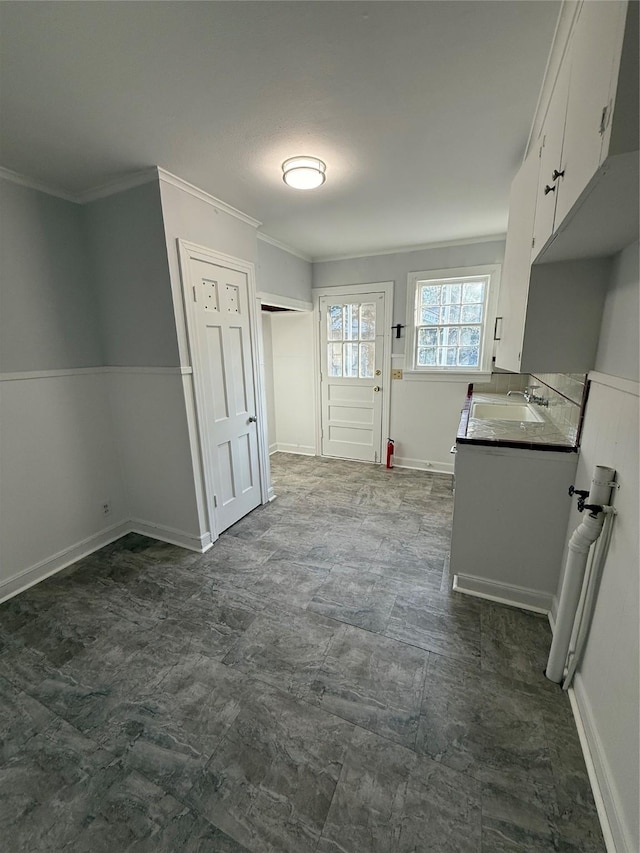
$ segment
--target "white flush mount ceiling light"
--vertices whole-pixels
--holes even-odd
[[[305,156],[288,158],[282,165],[284,182],[292,188],[306,190],[320,187],[325,181],[326,164],[318,158]]]

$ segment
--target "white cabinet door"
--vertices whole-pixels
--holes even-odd
[[[563,144],[570,73],[570,57],[567,56],[560,69],[550,102],[541,137],[540,152],[540,164],[533,239],[533,245],[530,256],[531,260],[535,259],[554,232],[554,224],[558,221],[556,207],[559,188],[558,176],[563,170]]]
[[[590,0],[582,5],[572,38],[571,78],[569,86],[564,141],[562,170],[564,174],[557,193],[556,228],[561,223],[593,176],[608,152],[602,148],[604,136],[608,147],[608,131],[612,106],[612,88],[614,81],[614,69],[618,66],[622,43],[627,4],[616,0]]]
[[[519,373],[524,334],[531,265],[530,258],[538,182],[539,164],[538,152],[534,149],[524,163],[512,183],[509,202],[509,217],[504,262],[502,271],[497,324],[496,366]]]

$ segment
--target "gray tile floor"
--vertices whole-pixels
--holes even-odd
[[[446,565],[453,500],[447,476],[277,454],[271,461],[278,500],[243,519],[202,556],[131,534],[0,607],[0,837],[6,851],[87,851],[177,853],[449,853],[517,851],[603,852],[604,846],[567,696],[542,676],[551,636],[545,618],[450,593]]]

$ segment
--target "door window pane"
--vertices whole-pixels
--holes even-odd
[[[367,340],[375,340],[376,307],[374,303],[365,303],[360,306],[360,340],[366,341]]]
[[[374,374],[375,352],[375,344],[370,342],[360,344],[360,353],[359,374],[361,378],[373,378]]]
[[[344,343],[343,348],[344,352],[343,356],[344,360],[343,365],[344,377],[358,377],[358,343]]]
[[[354,304],[349,304],[344,306],[343,305],[344,317],[344,340],[358,340],[358,310],[359,306]]]
[[[343,334],[343,315],[342,306],[337,305],[328,307],[327,312],[327,324],[328,340],[332,341],[337,340],[342,340]]]
[[[330,343],[328,346],[328,371],[330,376],[335,377],[341,377],[343,372],[342,367],[342,343]]]

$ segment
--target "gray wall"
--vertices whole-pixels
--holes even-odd
[[[640,246],[637,241],[615,256],[611,281],[606,297],[596,361],[595,369],[603,373],[636,381],[640,381],[640,352],[638,319],[640,315],[640,290],[639,257]]]
[[[79,205],[0,179],[0,250],[1,266],[0,323],[0,371],[5,372],[35,371],[97,366],[103,363],[93,280],[89,274],[82,226],[83,208]]]
[[[275,294],[311,303],[312,269],[312,264],[271,244],[259,239],[257,245],[256,279],[258,291]]]
[[[111,366],[142,366],[165,367],[179,365],[178,349],[160,196],[158,181],[143,185],[91,203],[86,206],[86,229],[92,274],[97,287],[105,363]]]
[[[313,263],[313,288],[385,281],[395,281],[394,296],[393,323],[406,323],[407,277],[410,272],[502,263],[504,255],[504,241],[473,243],[426,249],[418,251],[372,256],[361,258]],[[404,353],[404,339],[393,338],[393,353]]]

